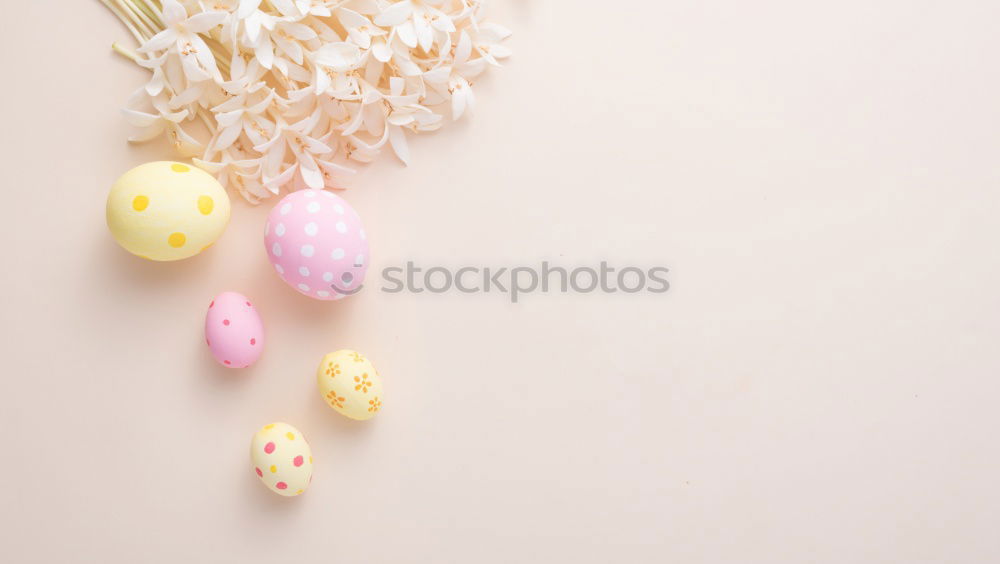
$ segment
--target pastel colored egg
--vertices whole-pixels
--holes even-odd
[[[112,187],[106,203],[106,220],[112,235],[121,246],[133,254],[155,261],[172,261],[190,257],[200,252],[215,242],[225,229],[230,217],[230,201],[224,189],[215,178],[206,172],[193,166],[176,162],[161,161],[147,163],[134,168],[119,177]]]
[[[317,371],[317,380],[319,391],[325,402],[336,411],[347,417],[357,420],[371,419],[380,411],[384,395],[382,381],[370,360],[357,352],[349,350],[341,350],[328,354],[324,357]]]
[[[270,490],[282,496],[295,496],[304,492],[310,484],[313,470],[313,460],[310,446],[300,431],[291,425],[281,422],[276,422],[264,426],[254,434],[251,444],[251,463],[253,471]]]
[[[368,244],[362,222],[355,210],[341,197],[323,190],[303,189],[287,195],[270,211],[265,228],[264,242],[268,257],[278,275],[289,285],[304,295],[321,300],[336,300],[360,291],[370,261]]]
[[[260,357],[264,344],[264,333],[262,320],[257,310],[246,296],[235,292],[222,292],[209,305],[205,321],[205,334],[206,342],[213,356],[219,363],[231,368],[243,368],[251,365]]]

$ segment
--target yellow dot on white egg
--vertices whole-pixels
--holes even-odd
[[[277,468],[276,465],[271,465],[270,467],[270,471],[271,473],[275,473],[277,472]]]
[[[137,195],[133,200],[132,208],[138,211],[143,211],[148,207],[149,201],[148,197],[143,195]]]
[[[295,439],[295,435],[293,433],[289,432],[287,434],[286,432],[286,436],[289,440],[293,440]]]
[[[204,215],[209,215],[212,211],[214,206],[214,202],[210,196],[203,195],[198,198],[198,208],[200,212]]]
[[[182,233],[176,232],[171,234],[168,238],[168,243],[171,247],[178,248],[182,247],[186,241],[186,236]]]
[[[171,165],[171,169],[176,172],[189,172],[190,168],[187,166],[183,164],[177,163],[175,163]]]
[[[268,424],[263,427],[263,429],[268,430],[274,428],[275,425],[273,424]]]

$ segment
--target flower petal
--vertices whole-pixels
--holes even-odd
[[[221,151],[230,147],[237,139],[242,131],[243,127],[242,122],[237,122],[224,128],[219,132],[218,136],[212,146],[212,150],[217,151]]]
[[[359,28],[363,26],[371,26],[372,22],[366,17],[353,10],[342,7],[337,9],[337,19],[342,23],[344,27],[350,29],[355,28]]]
[[[418,39],[418,43],[425,52],[429,52],[433,45],[434,35],[431,27],[428,21],[422,18],[414,18],[414,28]]]
[[[453,120],[458,120],[462,115],[466,106],[466,99],[465,90],[459,87],[454,89],[452,93],[452,116]]]
[[[377,60],[383,63],[388,62],[392,57],[392,49],[384,42],[377,42],[372,45],[372,53]]]
[[[407,20],[413,12],[413,6],[409,0],[405,0],[390,6],[375,17],[374,22],[377,26],[389,27],[396,26]]]
[[[137,143],[147,141],[155,138],[161,135],[166,127],[166,122],[162,121],[159,121],[143,129],[136,134],[128,137],[128,141]]]
[[[255,56],[261,66],[267,69],[272,69],[274,58],[273,47],[271,41],[267,36],[263,35],[254,47]]]
[[[188,31],[194,33],[204,33],[220,25],[230,14],[224,11],[207,11],[193,15],[184,22],[184,28]]]
[[[314,162],[311,167],[300,161],[299,164],[299,172],[307,186],[314,189],[322,189],[325,185],[325,181],[323,173]]]
[[[281,30],[293,38],[300,41],[307,41],[317,37],[316,32],[311,28],[305,24],[292,22],[288,22],[281,25]]]
[[[129,124],[138,127],[148,127],[162,119],[159,115],[126,108],[122,108],[122,112]]]
[[[246,35],[247,38],[251,44],[257,44],[259,38],[265,14],[256,11],[244,20]]]
[[[408,145],[403,129],[397,126],[389,126],[389,142],[391,147],[396,155],[404,165],[409,165],[410,155]]]
[[[176,0],[162,0],[162,8],[163,20],[167,27],[169,28],[179,22],[184,21],[187,17],[187,13],[184,7]]]
[[[423,77],[425,81],[435,84],[443,84],[447,82],[451,74],[452,70],[451,66],[444,65],[423,73]]]
[[[176,30],[169,28],[158,33],[152,37],[136,50],[140,53],[148,53],[165,49],[172,45],[176,42],[178,36]]]
[[[460,35],[458,44],[455,49],[454,62],[455,66],[459,66],[467,61],[472,51],[472,41],[464,29]]]
[[[361,62],[361,52],[357,45],[345,42],[326,43],[314,53],[314,59],[316,63],[333,69],[340,72],[351,70],[357,68]]]
[[[245,19],[257,10],[262,0],[240,0],[236,14],[239,19]]]
[[[412,49],[416,47],[418,43],[418,38],[414,27],[412,21],[406,21],[406,22],[396,27],[395,29],[400,40],[408,47]]]

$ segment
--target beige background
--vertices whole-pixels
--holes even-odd
[[[552,259],[573,267],[600,261],[669,266],[672,289],[666,296],[532,295],[514,307],[501,295],[389,295],[370,290],[335,305],[315,303],[284,287],[267,264],[260,237],[266,208],[236,203],[231,226],[211,252],[179,264],[151,264],[120,251],[104,227],[104,196],[113,179],[133,165],[168,156],[161,144],[129,148],[118,108],[145,76],[108,50],[127,33],[97,2],[8,2],[3,52],[3,330],[0,559],[10,562],[295,562],[377,563],[642,562],[995,562],[1000,555],[998,397],[1000,150],[1000,5],[993,1],[849,0],[835,3],[794,0],[599,3],[564,0],[495,1],[493,15],[516,31],[510,65],[476,84],[480,105],[474,119],[413,143],[414,164],[406,170],[390,157],[365,171],[347,195],[368,223],[376,270],[403,262],[506,265]],[[314,389],[313,370],[323,354],[343,346],[365,351],[384,374],[388,396],[383,414],[368,424],[352,424],[326,408]],[[232,288],[256,299],[270,338],[262,361],[245,373],[228,372],[213,363],[201,339],[205,307],[214,294]],[[314,485],[301,499],[282,499],[265,490],[247,467],[250,434],[272,419],[290,422],[306,433],[317,459]]]

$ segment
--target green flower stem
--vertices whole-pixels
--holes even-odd
[[[130,60],[133,62],[137,62],[138,58],[137,54],[133,51],[123,46],[117,42],[113,42],[112,45],[112,50]]]
[[[145,33],[150,38],[161,30],[163,26],[158,26],[152,22],[148,16],[137,7],[129,0],[116,0],[117,4],[122,7],[123,10],[127,10],[127,13],[134,15],[133,21],[139,29]]]
[[[132,22],[131,17],[121,11],[116,5],[111,3],[111,0],[99,0],[116,15],[129,30],[135,38],[140,44],[144,42],[145,38],[139,31]]]
[[[149,19],[153,21],[158,29],[163,29],[164,25],[162,21],[162,17],[160,11],[149,6],[146,0],[128,0],[141,11],[146,14]]]

